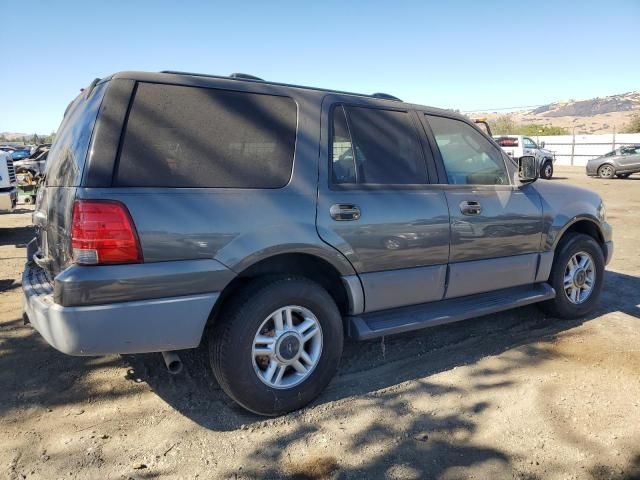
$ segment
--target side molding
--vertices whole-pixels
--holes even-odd
[[[348,296],[349,308],[349,315],[358,315],[364,312],[365,306],[363,288],[360,280],[357,275],[348,275],[346,276],[342,276],[342,281]]]

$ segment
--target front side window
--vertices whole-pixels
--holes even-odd
[[[523,137],[523,143],[525,148],[531,148],[536,149],[537,147],[537,145],[529,138],[525,137],[524,139]]]
[[[422,184],[427,182],[426,169],[418,136],[408,112],[386,110],[371,108],[339,105],[333,108],[332,121],[332,143],[331,147],[332,161],[332,182],[338,184],[352,184],[397,185]]]
[[[509,184],[509,178],[501,152],[477,131],[463,121],[438,116],[426,115],[427,120],[433,132],[442,157],[449,184],[492,185],[502,185]]]

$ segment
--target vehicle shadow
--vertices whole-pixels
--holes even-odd
[[[22,284],[19,282],[17,282],[13,279],[0,279],[0,293],[3,292],[16,289],[21,287]]]
[[[411,380],[424,379],[432,375],[450,370],[523,345],[529,345],[527,357],[518,364],[513,365],[513,369],[535,364],[547,358],[545,354],[532,345],[539,341],[552,339],[559,334],[606,313],[619,311],[640,319],[640,309],[634,300],[640,290],[640,278],[615,272],[608,272],[599,308],[587,318],[572,320],[561,320],[546,317],[537,307],[531,306],[452,324],[366,342],[347,341],[338,373],[326,390],[313,404],[318,405],[366,394]],[[167,372],[160,354],[128,355],[123,357],[129,367],[127,377],[131,381],[147,383],[152,390],[175,409],[205,428],[216,430],[232,430],[264,420],[264,418],[248,413],[229,399],[219,387],[208,365],[206,345],[180,354],[185,366],[182,374],[173,377]]]
[[[22,227],[15,227],[4,229],[0,229],[0,246],[13,245],[17,247],[24,247],[35,235],[35,230],[33,226],[24,226]]]

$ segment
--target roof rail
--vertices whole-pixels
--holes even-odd
[[[84,98],[87,99],[90,95],[94,89],[96,85],[100,82],[101,78],[95,78],[89,85],[89,86],[84,89],[82,89],[82,93],[84,94]]]
[[[168,70],[164,70],[159,73],[173,74],[189,76],[196,76],[214,78],[225,78],[224,76],[207,74],[181,71]],[[232,73],[228,78],[243,80],[264,81],[263,79],[249,74],[239,73]]]
[[[290,84],[279,82],[267,81],[253,75],[238,73],[233,73],[228,76],[215,75],[171,70],[163,70],[158,73],[188,76],[194,76],[218,79],[232,79],[264,82],[271,85],[275,85],[287,87],[297,88],[330,93],[352,95],[366,97],[383,99],[402,102],[402,100],[389,94],[381,93],[375,93],[371,95],[330,89],[307,86]]]
[[[177,75],[194,76],[208,77],[215,78],[221,78],[220,76],[207,74],[189,72],[181,71],[167,70],[163,70],[158,73],[175,74]]]
[[[242,73],[233,73],[228,76],[231,78],[247,80],[251,80],[264,81],[264,79],[258,77],[253,75]]]
[[[399,101],[403,101],[397,97],[394,96],[389,94],[383,93],[378,92],[371,95],[372,97],[384,99],[388,100]]]

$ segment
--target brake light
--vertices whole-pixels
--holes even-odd
[[[79,264],[89,265],[135,263],[141,263],[143,258],[136,230],[131,217],[125,205],[117,201],[105,200],[78,200],[74,203],[72,219],[72,244],[74,261]]]

